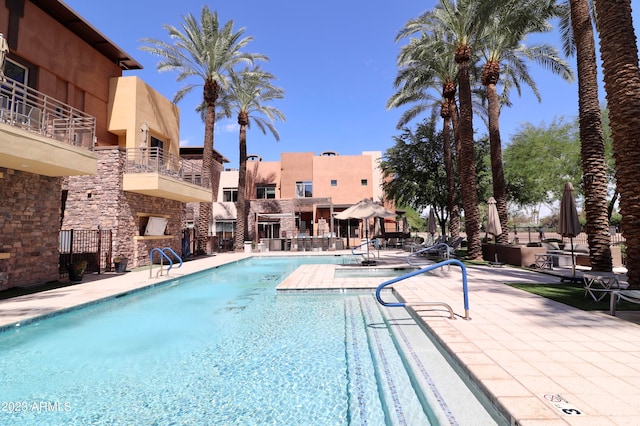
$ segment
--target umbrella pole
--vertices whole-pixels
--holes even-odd
[[[573,238],[571,235],[570,237],[571,250],[572,258],[572,275],[574,279],[575,277],[575,260],[574,251]]]

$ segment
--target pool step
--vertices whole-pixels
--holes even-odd
[[[405,367],[402,357],[396,349],[390,330],[382,315],[378,304],[371,295],[364,295],[359,297],[360,306],[364,320],[368,343],[375,368],[375,373],[378,383],[378,389],[385,413],[387,424],[396,425],[424,425],[433,424],[434,417],[425,413],[421,399],[413,385],[411,378]]]

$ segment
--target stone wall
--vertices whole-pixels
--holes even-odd
[[[59,278],[59,243],[61,178],[44,176],[7,169],[0,168],[0,253],[8,253],[9,259],[0,258],[0,290],[18,286],[54,281]]]
[[[181,254],[181,237],[184,203],[157,197],[123,191],[122,178],[125,166],[125,152],[117,147],[96,148],[98,156],[98,176],[80,176],[66,178],[63,187],[69,191],[64,214],[63,229],[110,229],[112,233],[112,256],[123,256],[127,258],[129,268],[150,264],[149,253],[155,247],[171,247],[176,253]],[[144,225],[149,215],[169,218],[166,230],[167,235],[160,237],[143,237]]]
[[[282,213],[284,214],[289,213],[293,214],[289,217],[283,217],[279,219],[281,236],[293,237],[296,233],[295,219],[293,215],[294,209],[293,200],[289,199],[264,199],[262,200],[250,200],[248,209],[247,228],[250,240],[256,241],[255,231],[256,229],[256,213],[265,213],[274,214]]]

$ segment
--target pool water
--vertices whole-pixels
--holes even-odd
[[[420,393],[416,394],[372,294],[276,294],[275,285],[302,263],[340,263],[339,258],[254,258],[175,280],[170,284],[14,328],[0,334],[0,424],[129,425],[133,424],[258,425],[439,424],[457,424],[443,401],[425,409]]]

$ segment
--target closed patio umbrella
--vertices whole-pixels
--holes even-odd
[[[558,229],[558,233],[565,237],[569,237],[571,246],[572,268],[572,277],[575,278],[575,261],[574,254],[573,237],[577,236],[581,231],[581,227],[573,194],[574,188],[570,182],[565,182],[563,193],[561,200],[560,207],[560,215]]]
[[[486,232],[488,234],[492,234],[495,240],[498,235],[502,234],[502,229],[497,209],[496,202],[494,197],[490,197],[488,201],[488,214]]]
[[[364,199],[341,212],[337,213],[334,217],[340,220],[344,220],[352,218],[355,219],[367,220],[371,218],[378,217],[384,218],[389,217],[394,217],[395,213],[388,210],[378,203],[373,202],[371,199]],[[369,246],[368,242],[369,236],[368,224],[365,228],[367,243],[367,260],[369,257]]]
[[[498,235],[502,234],[502,229],[497,209],[496,202],[494,197],[490,197],[488,201],[488,214],[487,221],[486,234],[492,234],[494,237],[494,243],[496,240]],[[497,248],[496,247],[495,256],[495,262],[498,262]]]
[[[437,231],[437,225],[435,215],[433,209],[434,208],[430,208],[428,219],[427,228],[428,233],[431,235],[431,243],[433,243],[434,239],[434,235]]]

